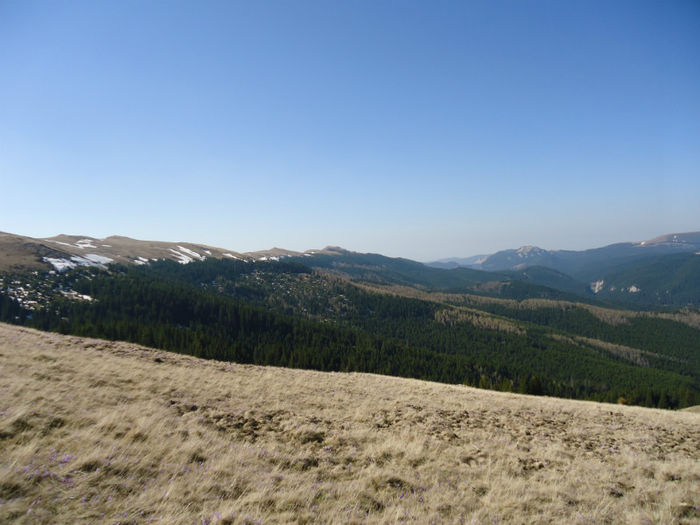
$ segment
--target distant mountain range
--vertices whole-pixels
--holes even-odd
[[[160,260],[170,260],[183,264],[208,259],[229,259],[249,262],[286,260],[299,262],[316,269],[342,274],[354,279],[377,283],[418,287],[433,291],[478,293],[515,299],[542,298],[609,302],[646,307],[700,306],[700,232],[663,235],[643,242],[626,242],[582,251],[550,250],[528,246],[467,258],[452,258],[425,264],[402,258],[391,258],[378,254],[358,253],[335,247],[300,252],[276,248],[263,251],[243,253],[227,249],[185,242],[146,241],[117,236],[100,239],[85,236],[63,235],[40,239],[0,232],[0,272],[34,269],[52,269],[58,272],[81,266],[105,267],[113,263],[144,265]]]
[[[546,266],[584,281],[596,277],[602,268],[612,268],[619,264],[656,255],[700,251],[700,232],[692,232],[663,235],[643,242],[622,242],[603,247],[579,251],[565,250],[547,250],[534,246],[523,246],[519,248],[500,251],[489,255],[480,255],[467,258],[450,258],[428,263],[429,266],[444,268],[466,267],[490,271],[519,270],[532,266]]]
[[[437,268],[469,268],[494,272],[513,271],[532,271],[536,268],[547,268],[568,276],[575,282],[586,284],[586,295],[593,295],[599,298],[629,303],[653,305],[669,305],[700,304],[700,287],[695,283],[700,276],[700,232],[666,234],[646,241],[617,243],[603,247],[579,251],[565,250],[547,250],[533,246],[526,246],[468,258],[450,258],[427,264]],[[549,283],[560,289],[560,283]]]

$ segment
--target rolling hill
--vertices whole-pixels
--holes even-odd
[[[122,236],[112,236],[102,239],[76,235],[61,235],[41,239],[0,232],[0,271],[16,271],[24,269],[44,269],[51,268],[58,270],[80,266],[90,266],[103,267],[111,263],[141,265],[160,260],[172,260],[183,264],[208,258],[240,260],[273,260],[283,257],[302,255],[298,252],[276,248],[256,252],[240,253],[232,250],[185,242],[144,241]]]

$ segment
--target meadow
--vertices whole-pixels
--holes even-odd
[[[319,372],[208,361],[131,344],[66,336],[0,323],[0,523],[241,524],[268,523],[635,523],[697,523],[700,519],[700,412],[671,411],[513,394],[370,374]]]

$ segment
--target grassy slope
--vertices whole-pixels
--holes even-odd
[[[22,523],[204,523],[370,522],[455,523],[474,520],[478,523],[643,523],[697,522],[700,515],[700,413],[665,411],[515,395],[374,375],[328,373],[227,364],[156,351],[130,344],[68,337],[0,324],[0,522]]]

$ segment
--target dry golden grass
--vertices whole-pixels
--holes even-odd
[[[571,344],[581,346],[580,343],[590,346],[601,348],[611,353],[636,364],[640,366],[650,366],[647,358],[652,357],[664,359],[671,361],[682,362],[687,363],[687,361],[677,358],[635,348],[612,343],[597,339],[578,336],[569,337],[557,334],[550,334],[551,338]]]
[[[478,328],[517,334],[524,334],[526,331],[514,322],[486,313],[476,310],[463,307],[448,307],[444,309],[436,311],[434,317],[436,322],[447,325],[452,326],[459,323],[468,323]]]
[[[700,414],[521,396],[418,381],[362,374],[334,374],[209,362],[126,344],[61,336],[0,324],[0,522],[10,523],[387,523],[697,523],[700,518]]]

